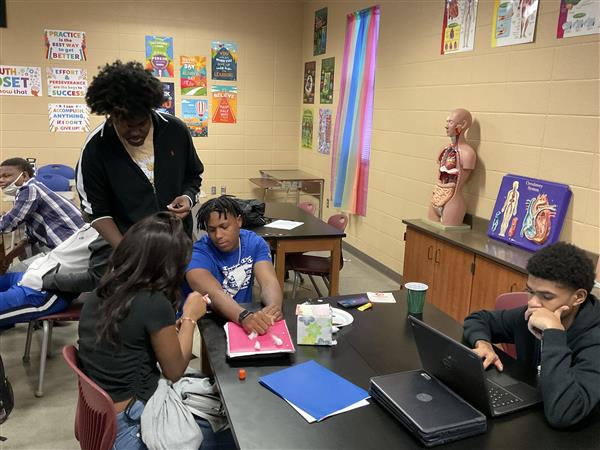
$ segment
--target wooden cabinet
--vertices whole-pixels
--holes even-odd
[[[523,291],[527,281],[527,275],[492,261],[476,254],[475,259],[475,270],[469,312],[477,311],[483,309],[494,309],[496,298],[502,293]]]

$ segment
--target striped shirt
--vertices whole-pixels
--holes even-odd
[[[79,210],[74,204],[57,193],[53,192],[43,184],[33,178],[23,183],[16,196],[13,208],[0,218],[0,232],[12,231],[20,225],[25,223],[27,236],[31,242],[38,242],[52,249],[68,238],[77,230],[84,225],[84,221]]]

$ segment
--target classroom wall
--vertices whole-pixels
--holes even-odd
[[[347,13],[377,4],[381,5],[380,39],[378,49],[367,217],[352,217],[345,240],[395,271],[402,273],[404,250],[402,218],[424,218],[435,178],[435,159],[447,142],[444,127],[448,112],[459,106],[472,111],[475,123],[466,137],[478,154],[478,165],[465,190],[469,213],[489,219],[503,174],[514,173],[570,184],[574,195],[561,237],[597,254],[600,250],[599,111],[600,88],[599,75],[600,35],[555,39],[560,0],[541,0],[534,43],[500,48],[490,48],[493,1],[479,1],[474,51],[441,56],[440,49],[443,1],[384,1],[309,1],[304,8],[303,61],[317,60],[317,74],[323,58],[336,56],[334,119],[338,99]],[[330,157],[317,153],[317,122],[315,118],[314,149],[299,149],[299,168],[330,179]],[[328,6],[328,40],[326,55],[313,56],[314,11]],[[319,99],[317,87],[314,115],[318,118]]]
[[[176,82],[176,115],[181,113],[179,86],[179,55],[205,55],[208,59],[208,91],[213,82],[210,77],[210,48],[212,40],[232,40],[238,44],[238,82],[214,82],[218,84],[235,84],[238,88],[238,124],[210,124],[207,138],[194,138],[194,144],[205,167],[203,190],[210,194],[211,185],[220,193],[222,185],[229,194],[249,195],[254,192],[248,178],[260,176],[258,170],[264,168],[297,168],[299,124],[298,103],[300,99],[301,70],[302,4],[296,1],[145,1],[59,1],[7,0],[8,29],[0,29],[0,64],[12,65],[41,66],[44,80],[46,67],[86,67],[89,82],[99,66],[117,59],[145,61],[145,34],[174,37],[175,79],[161,79]],[[0,96],[0,159],[17,156],[38,158],[38,165],[57,162],[76,165],[86,133],[49,133],[48,128],[48,103],[71,103],[70,99],[48,97],[45,84],[43,98]],[[44,59],[43,33],[45,28],[83,31],[87,33],[88,61],[83,63],[48,61]],[[92,129],[104,119],[93,116],[91,125]],[[73,103],[83,103],[84,99],[76,99]]]

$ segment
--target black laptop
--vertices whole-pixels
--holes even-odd
[[[413,317],[409,316],[422,366],[428,374],[435,377],[480,411],[490,416],[499,416],[519,410],[541,402],[541,396],[538,390],[526,383],[517,380],[508,375],[493,368],[484,371],[482,359],[471,350],[465,346],[419,320]]]

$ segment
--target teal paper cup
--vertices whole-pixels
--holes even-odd
[[[418,282],[410,282],[403,285],[407,290],[407,296],[408,314],[422,314],[428,285]]]

